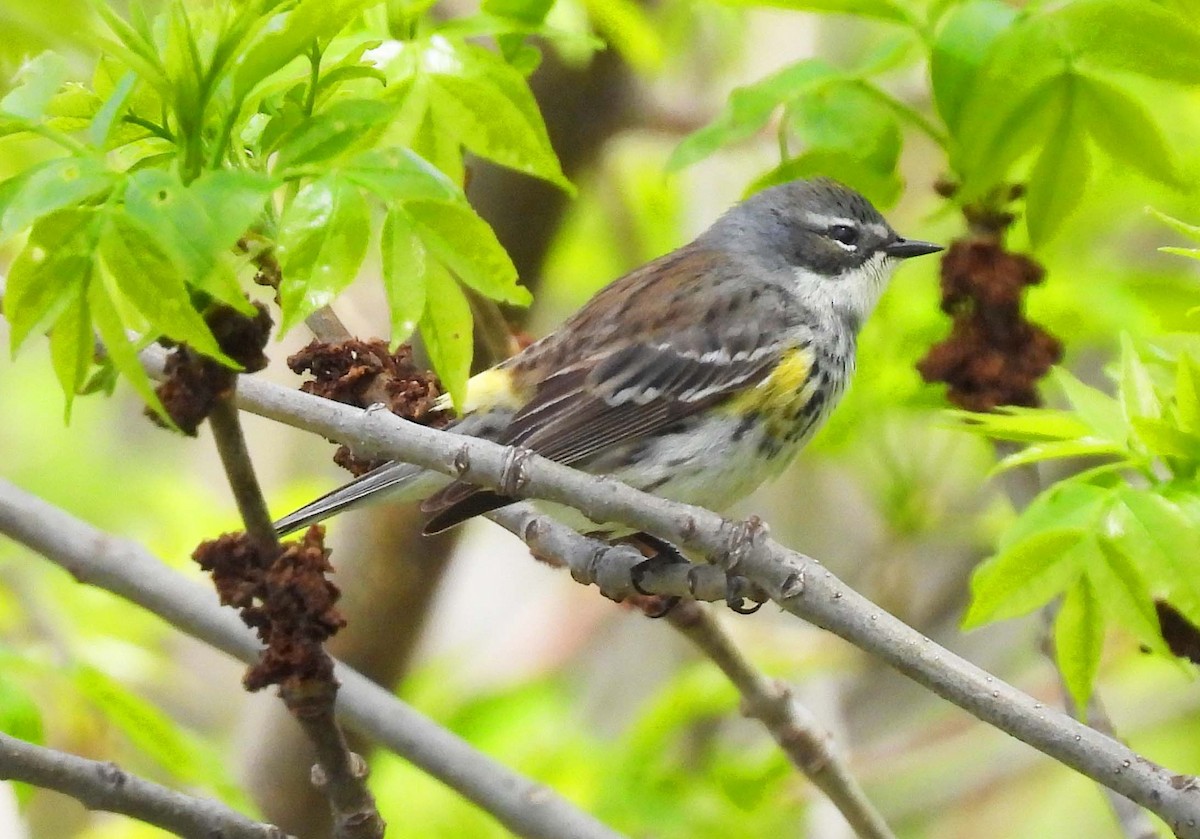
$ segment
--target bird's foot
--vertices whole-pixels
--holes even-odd
[[[671,543],[647,533],[638,533],[625,540],[647,555],[647,559],[631,568],[631,584],[638,593],[653,602],[642,603],[643,610],[651,617],[658,618],[667,615],[681,599],[675,595],[660,595],[648,589],[647,580],[685,573],[688,591],[694,596],[712,592],[705,599],[721,598],[721,584],[724,588],[724,601],[731,610],[739,614],[748,615],[757,612],[768,598],[759,587],[743,576],[724,574],[724,580],[710,578],[722,572],[713,567],[693,564]]]

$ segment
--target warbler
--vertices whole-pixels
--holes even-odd
[[[721,512],[782,470],[826,419],[842,395],[854,370],[857,336],[899,261],[943,250],[940,245],[900,237],[864,196],[830,179],[796,180],[760,191],[726,212],[695,240],[628,273],[601,290],[556,331],[503,362],[469,379],[466,398],[450,431],[521,447],[592,473],[608,474],[640,490]],[[425,499],[426,533],[438,532],[515,500],[402,462],[391,462],[367,473],[277,521],[281,536],[374,498]],[[554,504],[552,513],[583,532],[614,535],[617,530]]]

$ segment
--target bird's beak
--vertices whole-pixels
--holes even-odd
[[[891,257],[903,259],[934,253],[944,250],[943,246],[929,242],[902,238],[898,238],[883,247],[884,252]]]

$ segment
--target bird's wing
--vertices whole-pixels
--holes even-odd
[[[719,324],[692,325],[669,336],[657,335],[643,341],[615,340],[539,381],[530,400],[516,414],[498,441],[510,445],[518,445],[561,463],[577,464],[627,442],[652,435],[735,394],[763,382],[787,350],[797,347],[795,333],[780,327],[784,313],[776,309],[760,317],[728,319]],[[434,533],[513,500],[459,481],[427,499],[423,508],[433,514],[425,530]]]

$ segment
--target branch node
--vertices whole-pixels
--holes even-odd
[[[501,495],[509,497],[518,497],[529,481],[528,468],[528,461],[533,454],[531,450],[521,447],[516,446],[506,448],[502,462],[497,491]]]
[[[786,577],[781,587],[780,593],[781,599],[786,600],[801,596],[804,592],[805,588],[805,578],[803,572],[794,572]]]

